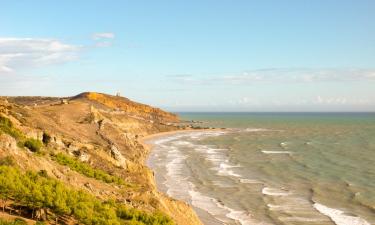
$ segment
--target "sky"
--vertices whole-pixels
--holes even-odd
[[[375,1],[371,0],[264,0],[260,1],[244,0],[139,1],[51,0],[24,0],[20,1],[2,0],[0,4],[0,95],[72,96],[85,91],[92,91],[114,94],[118,92],[130,99],[172,111],[375,111]]]

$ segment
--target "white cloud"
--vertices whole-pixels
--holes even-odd
[[[64,43],[58,40],[50,39],[26,38],[0,38],[0,74],[16,72],[18,69],[29,68],[62,63],[78,59],[78,53],[81,47]]]
[[[102,33],[94,33],[92,36],[92,37],[94,40],[107,39],[111,39],[115,38],[115,34],[110,32],[106,32]]]
[[[95,33],[92,35],[92,39],[95,40],[95,46],[98,47],[108,47],[112,46],[113,39],[115,38],[115,34],[110,32],[105,32],[103,33]]]
[[[319,95],[310,103],[318,105],[368,105],[373,103],[370,99],[366,98],[353,97],[342,97],[344,96],[338,97],[333,97],[331,96],[327,97],[323,97]]]
[[[360,81],[362,80],[369,81],[375,81],[375,69],[302,69],[278,69],[270,68],[272,69],[250,70],[238,74],[203,77],[195,76],[191,75],[183,77],[184,76],[166,76],[176,82],[203,85],[221,84],[240,85],[244,85],[263,82],[264,83],[270,82],[277,83],[284,83],[297,82],[301,83],[324,82]]]

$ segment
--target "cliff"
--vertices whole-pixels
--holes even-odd
[[[168,215],[176,224],[187,225],[201,224],[193,210],[185,203],[172,199],[157,191],[152,172],[143,163],[150,151],[138,142],[142,137],[160,132],[182,129],[177,126],[179,120],[176,115],[150,106],[134,102],[123,97],[91,92],[86,92],[73,97],[61,98],[37,97],[0,97],[0,167],[2,160],[11,158],[14,162],[14,166],[23,171],[33,171],[37,173],[45,174],[48,179],[57,180],[73,190],[83,190],[105,204],[109,201],[113,201],[130,209],[140,210],[140,216],[144,212],[154,220],[158,212]],[[33,207],[30,215],[30,207],[13,197],[3,199],[3,209],[5,213],[0,214],[0,218],[12,215],[12,210],[28,220],[30,224],[37,219],[52,223],[50,218],[61,219],[67,224],[82,223],[91,224],[87,222],[82,222],[74,212],[59,215],[54,208]],[[152,219],[143,219],[139,216],[133,218],[139,219],[143,225]],[[127,221],[128,217],[122,217],[117,221]],[[34,210],[40,213],[37,218]],[[44,216],[39,216],[42,211]]]

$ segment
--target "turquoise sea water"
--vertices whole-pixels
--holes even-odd
[[[202,126],[226,127],[224,132],[198,132],[179,134],[152,141],[156,144],[149,160],[149,165],[155,170],[157,182],[160,189],[169,195],[187,202],[195,208],[205,224],[327,224],[352,225],[375,224],[375,113],[180,113],[182,119],[203,121]]]

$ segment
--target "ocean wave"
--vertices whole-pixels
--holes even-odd
[[[281,189],[265,187],[262,190],[262,194],[272,196],[287,196],[291,194],[289,191],[286,191]]]
[[[267,154],[291,154],[293,153],[289,151],[285,151],[271,150],[261,150],[262,153]]]
[[[314,203],[314,208],[324,215],[328,216],[335,224],[340,225],[371,225],[371,224],[362,218],[360,217],[348,215],[347,213],[338,209],[330,208],[326,206],[319,203]]]
[[[217,171],[217,175],[224,176],[232,176],[238,178],[242,177],[241,175],[237,173],[233,170],[230,168],[237,168],[241,166],[239,165],[232,165],[224,162],[220,162],[216,167],[211,168],[212,170],[216,170]]]
[[[288,144],[288,142],[281,142],[280,145],[281,147],[286,148]]]
[[[189,189],[189,185],[187,181],[187,175],[183,172],[184,166],[184,162],[186,158],[186,156],[182,155],[180,151],[176,148],[166,148],[169,149],[169,150],[166,156],[167,163],[166,163],[165,167],[167,172],[165,178],[165,180],[163,184],[166,186],[167,190],[167,195],[176,197],[177,198],[182,199],[186,199],[186,193]]]
[[[263,182],[256,180],[252,179],[248,179],[242,178],[243,179],[239,179],[240,183],[247,184],[263,184]]]
[[[273,131],[268,129],[262,128],[247,128],[242,131],[249,132],[258,132],[269,131]]]
[[[205,211],[220,221],[226,224],[234,221],[242,225],[266,225],[267,223],[257,221],[251,217],[250,213],[243,210],[236,210],[228,207],[218,200],[214,198],[206,196],[199,192],[190,189],[189,193],[191,197],[192,205]]]
[[[278,219],[284,222],[327,222],[327,220],[323,218],[314,218],[304,217],[292,216],[290,217],[278,217]]]

